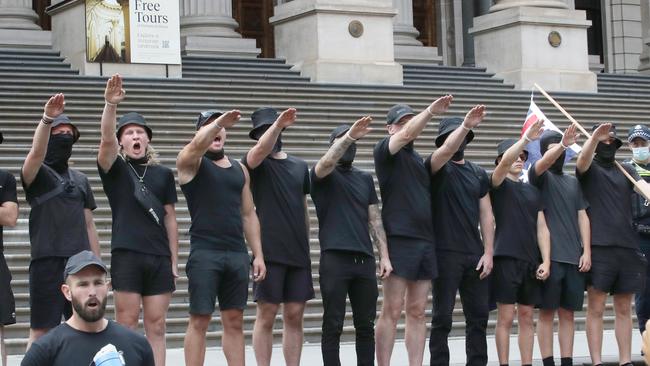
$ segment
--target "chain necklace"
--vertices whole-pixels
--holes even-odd
[[[143,173],[141,177],[137,172],[137,171],[129,161],[128,164],[134,172],[139,181],[139,182],[143,183],[143,179],[145,178],[147,171],[148,165],[145,165],[145,168]]]

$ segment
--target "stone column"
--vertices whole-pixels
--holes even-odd
[[[0,0],[0,29],[20,29],[39,30],[41,29],[36,23],[38,19],[37,15],[32,8],[32,0]]]
[[[567,9],[569,8],[567,4],[564,0],[494,0],[495,4],[490,8],[490,12],[494,12],[510,8],[525,6],[533,7],[554,8]]]
[[[46,46],[51,45],[51,40],[50,33],[42,30],[37,24],[38,17],[32,8],[32,0],[0,0],[0,45],[29,45]]]
[[[485,68],[500,78],[520,89],[530,90],[535,82],[548,90],[559,91],[592,92],[598,91],[596,75],[590,71],[587,44],[587,29],[591,24],[584,11],[570,9],[565,0],[497,0],[488,14],[474,18],[474,26],[470,31],[474,36],[476,66]]]
[[[245,56],[256,57],[261,51],[255,47],[257,42],[253,39],[244,39],[234,30],[239,26],[232,16],[232,0],[180,0],[180,20],[181,48],[186,54],[211,53],[233,56]]]
[[[638,68],[639,72],[646,73],[650,73],[650,0],[641,0],[640,4],[641,6],[642,38],[642,53],[640,57],[640,63]]]
[[[419,33],[413,25],[413,9],[412,0],[392,0],[392,3],[397,12],[393,19],[393,33],[395,56],[395,61],[400,62],[427,62],[442,63],[442,57],[438,55],[438,51],[436,47],[424,47],[422,43],[417,39]]]
[[[391,0],[293,0],[275,6],[271,23],[274,27],[276,55],[284,59],[303,75],[316,82],[355,84],[402,84],[402,66],[394,61],[393,20],[395,13]]]

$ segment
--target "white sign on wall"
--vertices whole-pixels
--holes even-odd
[[[180,64],[179,0],[86,0],[86,14],[87,58],[89,62],[118,63],[166,64]]]
[[[178,0],[130,0],[129,12],[130,16],[130,39],[131,63],[166,64],[181,64],[180,50],[179,7]]]

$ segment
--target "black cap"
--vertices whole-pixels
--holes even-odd
[[[253,128],[249,133],[249,137],[254,140],[258,140],[260,136],[269,126],[273,124],[278,117],[278,112],[274,109],[270,107],[262,107],[253,112],[251,117]]]
[[[497,145],[497,157],[494,162],[496,166],[497,164],[498,166],[498,159],[503,156],[504,153],[511,147],[515,144],[516,144],[518,140],[514,139],[507,139],[502,141]],[[526,155],[526,159],[528,156],[528,151],[524,149],[523,151]]]
[[[392,124],[397,123],[405,116],[411,115],[411,116],[415,115],[413,109],[409,106],[405,104],[397,104],[390,108],[387,114],[387,124]]]
[[[51,126],[52,129],[60,125],[68,125],[72,127],[73,133],[74,142],[78,141],[80,134],[76,126],[74,126],[67,115],[63,114],[61,114],[53,119]]]
[[[441,120],[439,127],[439,131],[438,136],[435,141],[436,146],[439,147],[443,145],[448,135],[463,124],[464,119],[459,117],[449,117]],[[474,137],[474,133],[470,129],[466,136],[466,142],[468,143],[472,141]]]
[[[121,136],[121,132],[124,127],[132,124],[140,126],[144,128],[147,134],[150,141],[152,140],[152,130],[147,126],[146,121],[143,116],[135,112],[129,112],[118,119],[117,132],[117,138],[119,139]]]
[[[616,126],[613,124],[612,123],[610,130],[609,135],[615,139],[615,143],[617,144],[617,149],[621,147],[623,143],[622,142],[618,137],[616,131]],[[596,130],[601,124],[596,124],[592,126],[592,132]]]
[[[350,126],[345,124],[344,124],[335,128],[331,133],[329,138],[329,142],[330,144],[337,138],[341,136],[347,132],[350,128]]]
[[[635,138],[641,138],[646,141],[650,141],[650,128],[644,125],[638,124],[634,126],[628,131],[628,136],[627,138],[628,142],[633,142],[631,141]]]
[[[64,271],[64,281],[69,276],[77,273],[88,266],[93,265],[100,267],[105,273],[108,273],[107,267],[104,264],[94,253],[88,250],[84,250],[76,254],[69,258],[66,264]]]
[[[219,117],[223,114],[223,112],[219,110],[208,110],[210,111],[205,111],[200,113],[197,119],[196,126],[197,130],[204,125],[209,122]]]

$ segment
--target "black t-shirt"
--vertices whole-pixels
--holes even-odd
[[[96,333],[89,333],[77,330],[64,323],[51,330],[33,343],[21,362],[21,366],[66,366],[73,365],[77,366],[95,365],[93,358],[106,344],[113,344],[121,355],[128,366],[155,366],[152,348],[145,337],[113,321],[108,321],[107,327],[103,331]]]
[[[137,171],[137,175],[141,177],[144,175],[143,181],[149,191],[164,205],[177,203],[176,187],[173,174],[170,169],[161,165],[144,166],[128,163],[119,155],[107,173],[98,165],[99,174],[111,208],[112,216],[112,238],[111,242],[112,250],[119,249],[124,249],[147,254],[170,256],[169,244],[163,218],[161,222],[162,226],[157,224],[146,212],[134,197],[134,182],[130,171],[131,167]]]
[[[396,236],[421,240],[433,243],[434,239],[431,217],[431,204],[429,176],[421,156],[412,148],[404,147],[395,154],[391,156],[389,149],[390,136],[379,141],[375,146],[373,151],[376,172],[379,184],[382,201],[382,217],[385,230],[388,237]]]
[[[614,166],[604,166],[594,160],[588,170],[582,174],[576,171],[576,175],[580,183],[585,196],[590,206],[587,210],[591,225],[591,246],[615,246],[639,249],[639,238],[632,226],[632,196],[634,185]],[[636,171],[627,164],[622,165],[636,180],[640,179]]]
[[[378,200],[373,180],[370,174],[353,167],[349,169],[337,166],[330,174],[322,178],[317,177],[313,168],[311,172],[311,196],[316,208],[319,224],[319,238],[321,251],[337,250],[360,252],[373,257],[373,250],[369,235],[368,222],[368,207],[373,204],[377,204]]]
[[[4,170],[0,170],[0,205],[6,202],[13,202],[17,203],[17,199],[16,182],[15,177],[9,172]],[[0,225],[0,253],[3,253],[3,237],[2,232],[3,228]]]
[[[489,192],[489,179],[485,170],[472,162],[467,161],[463,164],[459,164],[449,161],[441,169],[431,176],[431,183],[433,210],[433,220],[436,239],[437,249],[472,254],[484,254],[484,249],[478,227],[480,220],[480,200]],[[430,168],[430,156],[424,164]]]
[[[545,217],[551,238],[551,260],[554,261],[578,265],[582,250],[582,243],[579,228],[578,211],[587,209],[588,204],[583,195],[580,185],[575,177],[567,174],[556,174],[550,171],[546,171],[540,175],[535,174],[534,163],[528,171],[529,182],[541,191]]]
[[[181,188],[185,196],[192,221],[190,231],[191,249],[213,249],[246,252],[241,213],[242,200],[242,190],[245,184],[245,177],[240,162],[229,159],[231,167],[227,168],[220,167],[210,160],[203,157],[195,177],[190,181],[182,185]]]
[[[270,156],[264,159],[260,165],[254,169],[250,170],[251,188],[261,229],[262,244],[265,261],[281,264],[306,268],[311,266],[308,234],[306,229],[304,195],[308,194],[310,188],[308,164],[299,158],[288,155],[286,159],[275,159]],[[245,156],[241,161],[248,167]]]
[[[31,246],[31,260],[47,257],[69,257],[81,251],[90,249],[84,209],[94,210],[96,206],[90,185],[86,176],[81,172],[71,169],[57,176],[53,169],[44,164],[40,168],[33,182],[27,187],[23,184],[27,200],[30,204],[29,230]],[[55,189],[62,184],[65,188],[61,193],[46,200],[44,196]],[[40,205],[35,202],[38,198],[44,199]]]
[[[494,255],[512,257],[535,264],[540,263],[540,253],[537,240],[537,223],[538,213],[543,210],[542,200],[539,190],[532,185],[520,182],[516,182],[507,178],[497,187],[492,187],[490,194],[491,202],[496,224]]]

